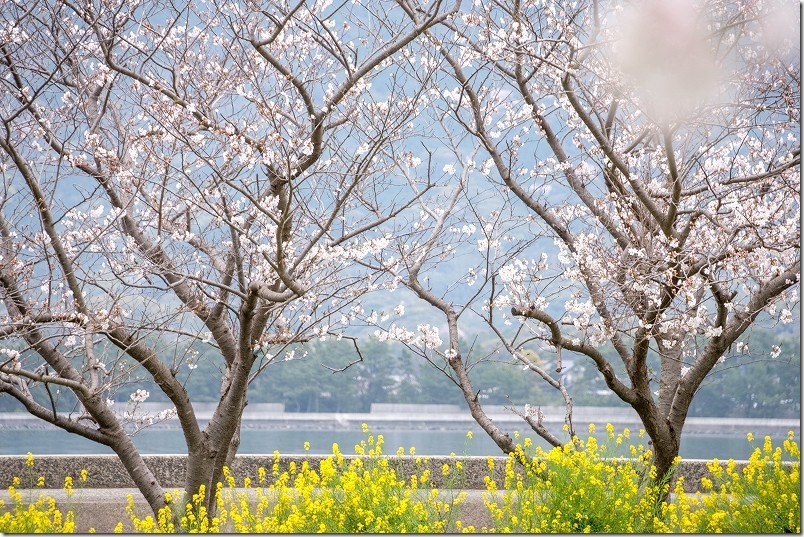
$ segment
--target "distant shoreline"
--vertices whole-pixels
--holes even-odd
[[[265,404],[253,404],[244,410],[242,428],[248,430],[360,430],[361,424],[366,422],[373,430],[452,431],[481,430],[468,412],[455,405],[412,405],[374,404],[370,413],[345,413],[323,412],[305,413],[285,412],[283,405]],[[800,438],[800,420],[791,419],[704,417],[689,417],[684,428],[684,434],[707,435],[731,435],[752,433],[756,435],[785,435],[791,430]],[[601,428],[611,422],[617,431],[627,427],[634,431],[641,429],[641,421],[632,409],[624,407],[574,407],[573,421],[577,434],[586,434],[590,422]],[[41,430],[57,428],[24,412],[0,412],[0,430]],[[503,407],[487,408],[487,413],[492,420],[508,428],[528,429],[521,417]],[[560,429],[564,421],[564,407],[541,407],[544,414],[543,423],[549,428]],[[195,411],[199,422],[205,422],[212,418],[214,404],[198,404]],[[147,429],[179,429],[178,420],[172,418],[149,425]],[[140,411],[153,415],[164,409],[164,405],[150,403]]]

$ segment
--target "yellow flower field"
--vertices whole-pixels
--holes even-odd
[[[738,471],[732,459],[724,465],[716,459],[707,464],[712,478],[702,478],[703,490],[694,494],[684,493],[683,478],[677,480],[669,497],[670,482],[658,482],[650,462],[652,453],[639,443],[645,431],[641,431],[633,444],[628,428],[617,435],[609,424],[603,443],[593,436],[546,451],[526,437],[506,459],[504,485],[500,491],[492,478],[495,462],[489,457],[484,502],[493,525],[479,528],[462,523],[457,514],[466,493],[445,493],[461,487],[463,465],[458,459],[439,468],[447,488],[442,492],[432,487],[427,458],[418,458],[420,469],[407,479],[400,478],[391,458],[383,455],[384,436],[374,435],[364,426],[365,439],[353,448],[358,457],[346,459],[334,443],[331,454],[314,468],[307,462],[291,463],[286,471],[279,472],[279,453],[275,451],[273,468],[259,468],[255,481],[249,475],[240,479],[225,468],[223,483],[218,483],[215,513],[207,513],[203,505],[204,490],[187,499],[178,489],[165,494],[169,504],[157,516],[135,513],[133,497],[129,497],[127,512],[134,530],[140,533],[254,533],[444,533],[448,532],[541,533],[666,533],[745,533],[800,532],[800,452],[791,432],[781,447],[774,447],[769,436],[756,448],[744,469]],[[75,512],[57,510],[55,500],[35,491],[44,486],[44,478],[36,476],[34,456],[29,453],[26,463],[30,475],[14,478],[8,489],[11,500],[7,506],[0,500],[0,533],[74,533]],[[69,498],[75,486],[69,475],[63,482]],[[78,487],[87,482],[87,471],[81,470]],[[122,520],[116,530],[123,532]]]

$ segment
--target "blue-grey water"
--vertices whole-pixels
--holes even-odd
[[[246,429],[242,432],[240,454],[270,454],[277,450],[283,454],[305,453],[304,442],[309,442],[309,454],[330,454],[333,443],[337,443],[341,452],[348,455],[354,452],[354,446],[367,436],[359,430],[286,430]],[[465,432],[451,431],[424,431],[376,430],[373,434],[382,434],[385,442],[384,453],[393,455],[401,445],[408,454],[410,447],[415,447],[415,453],[421,455],[501,455],[500,451],[488,437],[477,431],[469,440]],[[35,455],[54,454],[90,454],[113,453],[110,449],[59,429],[0,429],[0,454],[19,455],[31,452]],[[748,459],[754,448],[762,446],[762,438],[757,438],[752,446],[743,435],[689,435],[682,437],[681,456],[686,459]],[[134,438],[135,444],[143,454],[179,454],[187,452],[180,430],[170,428],[141,430]],[[530,434],[535,444],[548,447],[544,441]],[[785,437],[773,437],[774,445],[780,445]],[[603,437],[598,435],[598,441],[603,442]],[[636,444],[641,441],[632,436]],[[647,443],[647,437],[640,442]]]

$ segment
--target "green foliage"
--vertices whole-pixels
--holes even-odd
[[[463,396],[448,375],[452,370],[442,371],[396,344],[369,339],[360,344],[362,361],[350,341],[313,342],[294,349],[297,357],[306,352],[306,357],[287,361],[278,356],[250,386],[249,399],[253,402],[283,402],[287,412],[369,412],[372,403],[464,404]],[[540,398],[540,383],[532,376],[524,373],[518,365],[481,360],[471,370],[471,377],[485,404],[522,404]],[[353,363],[345,370],[334,373],[323,365],[336,370]]]
[[[401,403],[464,404],[462,395],[445,373],[397,344],[368,339],[360,343],[362,361],[351,341],[320,341],[272,349],[276,354],[261,374],[256,376],[249,389],[249,401],[255,403],[283,403],[288,412],[368,412],[372,403]],[[801,412],[799,334],[797,330],[769,330],[757,328],[742,341],[751,350],[738,353],[736,348],[726,353],[728,358],[711,373],[696,394],[689,415],[758,418],[796,418]],[[469,373],[482,403],[494,405],[537,403],[542,405],[561,404],[560,396],[519,365],[506,360],[505,356],[488,352],[492,345],[475,344],[472,355],[483,359],[474,361]],[[163,360],[176,369],[177,378],[184,383],[194,402],[215,402],[219,400],[223,361],[215,347],[196,342],[191,349],[173,342],[162,343]],[[583,358],[575,357],[564,384],[569,385],[575,405],[606,406],[625,405],[606,386],[597,369]],[[166,395],[136,366],[130,373],[138,387],[150,391],[152,402],[167,402]],[[53,394],[58,410],[69,411],[76,407],[75,397],[68,391]],[[0,411],[20,410],[19,403],[11,397],[0,396]],[[779,345],[782,353],[774,360],[767,355],[773,345]],[[616,363],[615,351],[610,346],[600,349]],[[354,362],[342,372],[332,372]],[[128,394],[119,394],[116,398],[125,400]],[[107,352],[99,346],[98,353]]]
[[[362,361],[338,373],[326,368],[341,369],[358,358],[351,341],[316,342],[283,349],[254,381],[250,386],[249,400],[253,402],[274,402],[283,403],[287,412],[363,412],[364,397],[362,395],[372,383],[379,382],[378,378],[370,378],[365,375]]]
[[[471,378],[474,386],[480,392],[479,397],[483,404],[499,405],[514,404],[522,404],[532,401],[540,401],[543,405],[551,402],[542,391],[543,383],[538,381],[534,375],[523,372],[521,364],[517,363],[489,361],[484,361],[477,364],[471,371]],[[551,390],[550,395],[554,395],[556,404],[560,399],[558,392]]]
[[[341,372],[333,373],[360,358],[350,340],[317,342],[274,350],[278,355],[252,383],[249,390],[249,401],[256,403],[283,403],[288,412],[368,412],[372,403],[464,404],[462,395],[446,374],[398,344],[368,339],[361,343],[362,359]],[[792,336],[756,329],[748,341],[753,354],[736,355],[736,349],[707,379],[697,393],[690,410],[691,416],[752,417],[794,418],[800,415],[800,349]],[[561,404],[560,396],[517,364],[506,362],[504,357],[493,355],[488,359],[480,360],[470,368],[470,377],[483,404]],[[194,369],[180,368],[178,376],[185,384],[194,401],[215,402],[219,397],[222,362],[214,348],[199,345]],[[625,405],[605,385],[596,367],[577,356],[570,371],[573,400],[576,405],[607,406]],[[783,353],[778,359],[758,358],[760,349],[770,349],[772,344],[780,344]],[[161,391],[146,384],[137,385],[150,391],[153,401],[160,401]],[[474,356],[485,356],[486,350],[479,345],[474,350]],[[614,353],[613,349],[603,348],[604,353]],[[295,359],[285,360],[292,351]]]
[[[741,341],[749,349],[737,354],[736,347],[723,363],[716,367],[695,395],[689,414],[693,416],[715,416],[749,418],[798,418],[801,414],[801,362],[800,335],[797,329],[788,333],[757,329]],[[778,345],[780,352],[779,357],[771,358],[769,354],[773,345]]]

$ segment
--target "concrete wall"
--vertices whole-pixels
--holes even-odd
[[[26,456],[0,455],[0,488],[8,487],[14,475],[24,479],[33,473],[35,481],[38,476],[45,476],[45,488],[61,488],[65,476],[72,476],[76,484],[82,469],[87,469],[89,476],[84,488],[109,489],[132,488],[134,484],[116,455],[50,455],[36,457],[32,471],[25,466]],[[437,488],[447,487],[474,490],[485,490],[485,476],[489,475],[488,464],[489,457],[407,456],[389,456],[400,477],[407,479],[413,474],[430,468],[433,486]],[[144,460],[164,488],[183,488],[186,457],[182,455],[144,455]],[[237,455],[231,468],[232,472],[240,481],[247,476],[256,478],[260,466],[270,470],[273,464],[273,455]],[[709,474],[705,460],[682,460],[676,474],[684,476],[685,489],[690,492],[698,490],[700,486],[700,478]],[[281,455],[279,461],[280,472],[284,472],[292,460],[300,467],[303,460],[308,462],[315,469],[327,455]],[[462,461],[464,472],[459,480],[452,479],[445,481],[441,474],[442,465],[446,463],[453,467],[456,460]],[[500,489],[503,485],[503,473],[506,457],[491,457],[495,463],[495,481]],[[343,456],[347,460],[355,456]],[[739,461],[738,466],[746,464]]]

